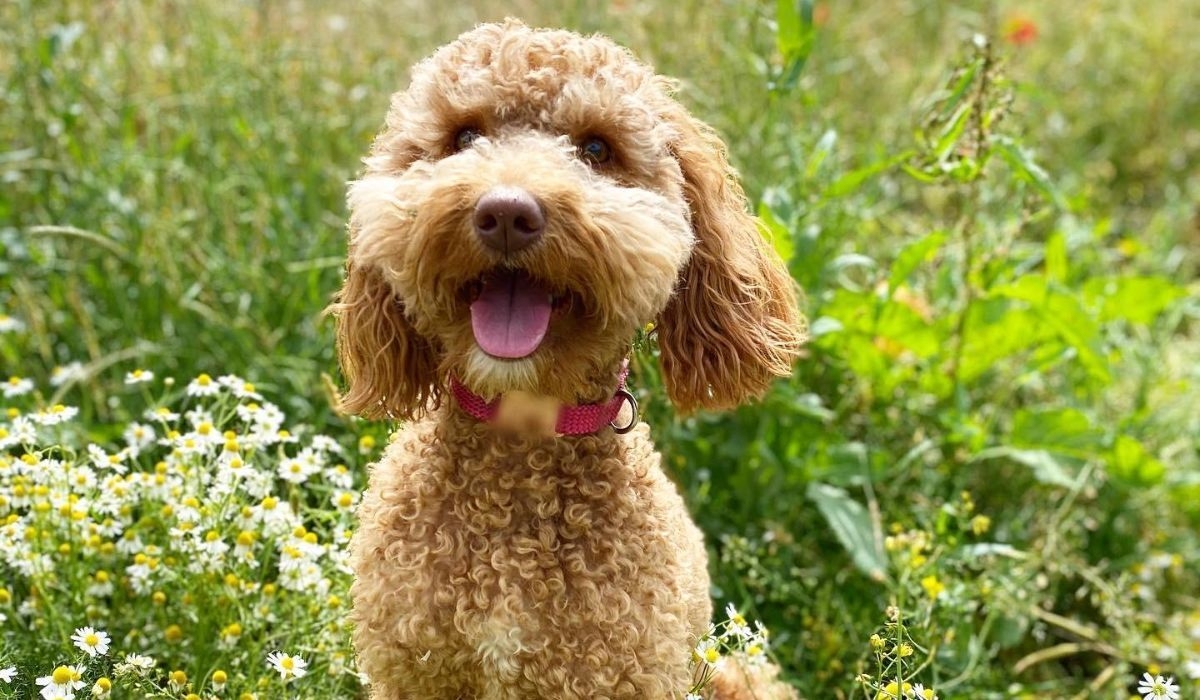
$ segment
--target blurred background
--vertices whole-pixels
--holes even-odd
[[[734,602],[773,629],[773,652],[801,688],[835,688],[833,698],[868,692],[852,679],[876,668],[870,635],[886,628],[889,604],[908,612],[915,661],[936,677],[942,697],[1127,697],[1142,670],[1200,676],[1200,454],[1200,282],[1200,2],[1174,2],[713,1],[411,2],[15,0],[0,7],[0,373],[48,384],[56,369],[79,362],[71,379],[46,389],[45,401],[76,404],[93,424],[127,418],[112,397],[128,392],[121,379],[135,366],[186,379],[200,372],[242,374],[296,418],[329,430],[369,430],[334,413],[323,373],[336,377],[331,320],[321,313],[342,279],[346,188],[411,64],[476,23],[505,17],[609,35],[682,84],[680,100],[724,135],[754,205],[805,294],[815,337],[793,380],[780,383],[762,403],[731,414],[679,418],[665,402],[650,346],[639,355],[633,379],[674,475],[710,540],[718,603]]]

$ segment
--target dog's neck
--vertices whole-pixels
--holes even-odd
[[[522,391],[512,391],[489,400],[475,393],[452,374],[449,379],[449,392],[457,409],[462,413],[498,431],[543,436],[574,436],[594,434],[609,430],[619,433],[628,432],[637,422],[637,402],[627,389],[625,382],[628,372],[628,361],[623,361],[619,369],[609,381],[615,380],[616,388],[604,389],[605,400],[568,405],[555,398]]]

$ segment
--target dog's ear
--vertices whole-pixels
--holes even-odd
[[[672,104],[666,115],[676,133],[671,147],[682,169],[685,193],[697,242],[670,302],[660,316],[657,333],[666,388],[671,401],[685,414],[696,409],[725,409],[762,395],[775,377],[788,375],[807,335],[807,323],[797,309],[796,286],[778,255],[764,237],[757,220],[747,210],[747,200],[726,155],[725,145],[710,127],[690,116],[680,105]]]
[[[401,303],[377,269],[365,269],[352,261],[347,264],[346,281],[329,309],[337,318],[337,349],[342,370],[349,384],[348,392],[342,397],[342,409],[372,419],[389,418],[394,419],[412,418],[438,397],[437,356],[429,341],[419,334],[405,316]]]

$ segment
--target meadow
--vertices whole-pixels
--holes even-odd
[[[803,291],[813,338],[795,373],[756,404],[730,413],[678,417],[666,401],[651,342],[635,357],[631,382],[668,464],[709,542],[716,605],[767,625],[766,650],[805,698],[1196,698],[1200,689],[1200,85],[1200,2],[1025,2],[664,0],[463,2],[17,0],[0,5],[0,519],[0,698],[91,696],[195,698],[357,697],[361,691],[348,640],[345,548],[366,465],[378,455],[391,427],[339,414],[331,319],[322,313],[343,276],[345,189],[411,63],[477,22],[511,17],[609,35],[681,82],[680,100],[724,135],[758,214]]]

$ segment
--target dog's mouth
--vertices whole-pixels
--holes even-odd
[[[545,340],[553,314],[568,307],[574,295],[569,292],[558,292],[550,285],[520,269],[500,268],[488,272],[465,286],[464,293],[469,303],[472,329],[476,343],[488,355],[503,359],[520,359],[533,354]]]

